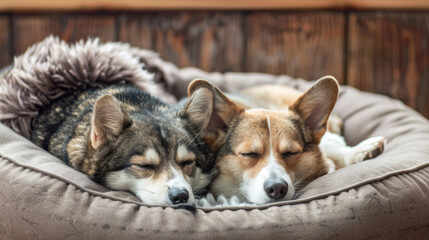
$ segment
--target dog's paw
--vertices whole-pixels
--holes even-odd
[[[386,139],[384,137],[378,136],[380,137],[375,137],[368,139],[363,142],[365,142],[368,141],[369,147],[370,146],[372,146],[372,150],[368,149],[369,150],[365,153],[365,157],[363,160],[373,159],[374,158],[380,155],[384,151],[386,143],[387,143]],[[370,141],[367,140],[372,140]]]
[[[377,137],[373,137],[365,140],[355,146],[350,148],[347,154],[348,164],[352,164],[360,162],[365,160],[372,159],[378,156],[384,151],[386,143],[386,139],[383,137],[379,136]]]

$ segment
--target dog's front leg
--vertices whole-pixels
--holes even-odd
[[[356,163],[369,159],[375,158],[382,153],[385,147],[386,142],[384,137],[374,137],[367,139],[363,141],[357,145],[352,147],[347,145],[343,137],[337,134],[332,133],[327,131],[320,141],[319,147],[322,152],[326,157],[334,162],[336,170],[337,169]]]

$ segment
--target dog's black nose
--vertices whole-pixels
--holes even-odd
[[[287,194],[288,188],[288,184],[283,179],[277,180],[279,179],[269,179],[271,180],[266,180],[264,183],[264,189],[268,197],[272,198],[277,200],[282,198]]]
[[[168,193],[169,198],[173,204],[185,203],[188,201],[189,197],[189,192],[184,188],[171,188]]]

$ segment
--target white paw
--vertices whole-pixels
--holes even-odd
[[[365,140],[360,143],[357,145],[348,149],[346,155],[346,159],[347,165],[357,163],[366,160],[375,158],[383,152],[385,148],[386,142],[385,138],[380,136],[376,136],[378,137],[373,137]]]

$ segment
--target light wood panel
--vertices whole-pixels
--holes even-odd
[[[192,66],[200,68],[207,71],[242,71],[242,65],[243,40],[242,25],[242,13],[192,12],[182,12],[178,13],[168,12],[164,13],[147,13],[133,16],[127,15],[122,15],[119,19],[119,27],[120,25],[119,38],[120,41],[129,42],[133,45],[143,48],[151,49],[160,53],[163,58],[174,63],[180,67]]]
[[[15,54],[21,54],[30,46],[35,43],[42,40],[50,35],[60,36],[63,39],[69,42],[72,42],[89,37],[98,37],[103,41],[112,41],[116,40],[115,33],[115,16],[80,16],[76,15],[70,16],[48,15],[47,16],[39,15],[34,16],[20,15],[14,15],[14,28],[15,26],[14,37],[15,48],[14,50]]]
[[[9,21],[9,17],[0,15],[0,68],[1,68],[10,64],[11,62],[11,55],[10,36]]]
[[[342,83],[344,83],[344,37],[345,15],[342,13],[331,12],[311,13],[289,13],[268,12],[264,13],[254,13],[249,15],[246,22],[247,35],[246,62],[246,71],[257,72],[262,72],[274,74],[286,74],[295,77],[300,77],[314,80],[326,75],[333,75]]]
[[[400,0],[326,0],[322,1],[318,0],[302,0],[298,1],[288,0],[268,0],[264,1],[258,0],[183,0],[179,1],[175,0],[125,0],[121,1],[113,0],[78,0],[68,1],[40,0],[36,1],[32,0],[5,0],[0,2],[0,10],[10,11],[25,10],[96,10],[100,9],[115,10],[154,10],[167,9],[171,10],[184,9],[195,9],[199,10],[216,9],[242,10],[247,9],[257,10],[266,9],[304,9],[339,8],[372,9],[376,8],[393,9],[416,9],[429,8],[429,2],[426,0],[410,0],[406,1]]]
[[[363,90],[384,94],[401,100],[410,106],[418,110],[427,117],[429,117],[429,15],[421,13],[354,13],[350,15],[349,32],[348,67],[348,84]]]

